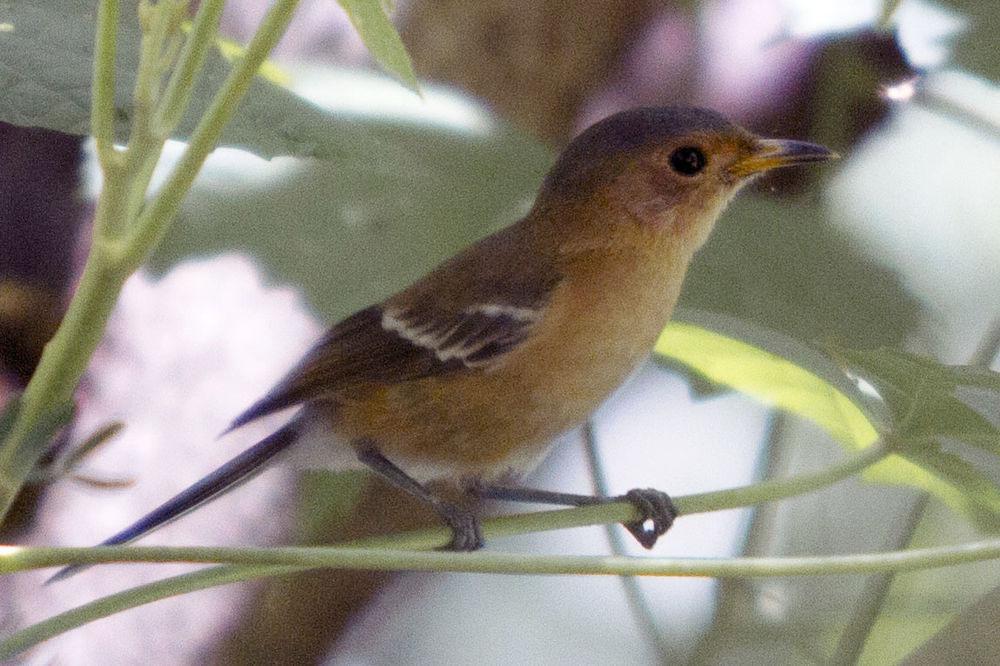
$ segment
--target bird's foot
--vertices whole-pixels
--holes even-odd
[[[630,489],[626,494],[615,499],[619,501],[626,501],[635,506],[640,515],[640,519],[622,525],[629,531],[644,548],[649,549],[653,548],[658,538],[670,528],[678,514],[669,496],[664,492],[649,488]]]
[[[454,505],[448,504],[439,507],[439,514],[444,522],[449,526],[453,534],[451,543],[444,550],[465,552],[474,551],[483,547],[484,543],[480,528],[479,522],[475,515],[470,511]]]

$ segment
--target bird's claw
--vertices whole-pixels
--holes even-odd
[[[451,529],[453,534],[452,541],[445,549],[451,551],[469,552],[477,550],[483,547],[484,543],[478,519],[469,511],[457,507],[453,507],[441,513],[442,518]]]
[[[667,494],[652,488],[640,488],[631,490],[618,499],[628,502],[635,506],[640,515],[640,519],[622,524],[636,539],[644,548],[651,549],[658,539],[662,535],[670,528],[678,514],[670,498]]]

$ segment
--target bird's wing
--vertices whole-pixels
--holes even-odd
[[[527,338],[531,328],[543,317],[544,307],[537,304],[533,307],[487,302],[470,304],[459,312],[445,312],[417,304],[413,306],[387,307],[382,310],[381,328],[396,335],[421,356],[431,357],[432,364],[445,371],[450,368],[483,368],[492,365]]]
[[[271,392],[238,417],[230,428],[235,428],[259,417],[301,403],[316,400],[341,401],[359,397],[366,389],[460,372],[486,371],[528,338],[533,327],[543,318],[552,295],[562,278],[542,255],[526,252],[516,224],[477,242],[386,302],[366,308],[336,324]]]
[[[298,366],[268,394],[236,419],[231,428],[238,427],[261,416],[310,400],[327,398],[334,400],[370,386],[392,384],[464,371],[485,369],[496,363],[527,338],[532,327],[542,317],[544,306],[536,308],[495,303],[474,304],[458,312],[445,312],[428,305],[418,303],[406,308],[384,305],[372,306],[355,314],[333,327],[306,356]]]

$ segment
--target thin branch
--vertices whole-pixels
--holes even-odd
[[[220,566],[157,581],[108,596],[59,614],[22,630],[0,642],[0,660],[9,659],[53,637],[102,618],[136,607],[181,594],[242,581],[250,570],[246,567]],[[299,572],[296,567],[261,567],[256,570],[260,577]]]
[[[533,555],[520,553],[480,552],[473,553],[433,552],[342,547],[308,548],[297,547],[244,549],[224,548],[117,547],[22,549],[10,547],[0,561],[19,560],[16,570],[74,563],[93,564],[104,562],[191,562],[239,564],[172,578],[104,598],[32,626],[0,642],[0,658],[9,657],[49,637],[107,615],[178,594],[234,582],[318,568],[396,571],[402,570],[549,575],[583,575],[721,577],[763,577],[853,574],[911,571],[1000,558],[1000,538],[959,545],[881,553],[818,557],[709,559],[703,558],[637,558],[606,556]]]
[[[885,457],[890,450],[880,441],[843,462],[824,471],[730,489],[672,498],[675,505],[681,515],[729,509],[778,500],[825,487],[850,476]],[[639,518],[633,505],[627,502],[616,502],[568,509],[554,510],[498,517],[483,524],[485,537],[507,536],[526,533],[633,521]],[[404,548],[426,550],[447,546],[451,538],[450,532],[443,528],[433,528],[399,535],[380,536],[349,544],[354,547],[377,548]],[[0,558],[0,574],[14,572],[7,567],[12,560]]]
[[[225,566],[165,580],[98,600],[30,627],[0,643],[0,657],[12,655],[50,637],[109,614],[171,596],[223,584],[315,568],[337,568],[511,573],[586,574],[739,577],[755,576],[816,575],[923,568],[1000,557],[1000,540],[898,553],[812,558],[674,559],[568,556],[546,556],[482,552],[474,553],[425,552],[448,544],[452,535],[446,528],[433,528],[404,534],[374,537],[331,548],[286,548],[264,549],[137,547],[126,546],[87,548],[30,548],[8,547],[0,550],[0,574],[60,565],[131,561],[225,562],[241,566]],[[483,535],[490,539],[527,532],[635,520],[635,508],[624,501],[610,504],[500,517],[483,523]],[[731,508],[737,499],[775,499],[791,488],[810,488],[821,478],[830,484],[881,458],[887,452],[880,443],[826,472],[763,484],[764,493],[755,493],[752,487],[675,498],[675,505],[701,511],[709,510],[715,497],[720,508]]]
[[[95,138],[97,155],[105,175],[116,167],[120,157],[114,149],[114,113],[116,40],[119,17],[119,0],[101,0],[98,8],[93,70],[93,85],[91,113],[92,134]]]
[[[767,481],[733,489],[691,495],[675,498],[674,503],[682,515],[740,507],[775,501],[814,491],[851,476],[876,463],[891,453],[890,447],[881,440],[877,442],[839,464],[818,472],[794,476],[788,479]]]
[[[171,75],[153,122],[154,131],[164,138],[177,127],[190,100],[196,80],[211,46],[216,36],[221,15],[225,0],[204,0],[197,11],[191,32],[187,38],[177,64]]]

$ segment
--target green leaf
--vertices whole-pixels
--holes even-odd
[[[1000,487],[973,465],[956,454],[942,450],[938,443],[930,443],[923,446],[908,446],[903,455],[925,469],[930,471],[944,483],[960,491],[964,513],[972,518],[974,523],[981,531],[995,533],[1000,532]]]
[[[121,421],[112,421],[100,427],[83,441],[68,452],[59,462],[66,470],[74,470],[90,455],[113,439],[124,430],[125,424]]]
[[[840,383],[834,374],[823,370],[824,377],[765,349],[689,322],[673,321],[666,328],[655,345],[655,353],[682,363],[716,384],[730,387],[774,407],[794,414],[818,425],[848,449],[855,450],[870,445],[879,436],[873,417],[848,397],[849,391],[835,385]],[[906,458],[893,454],[865,471],[862,476],[868,482],[915,487],[935,495],[954,510],[969,518],[980,530],[991,531],[1000,530],[1000,505],[997,501],[997,488],[986,477],[956,456],[941,452],[939,447],[928,449],[926,440],[905,444],[918,448],[913,454],[906,448]],[[783,354],[807,357],[801,344],[797,350],[788,348],[787,340],[772,333],[768,340],[777,340],[785,347]],[[957,417],[948,422],[959,432],[971,424],[977,428],[982,424],[967,418]],[[717,328],[710,319],[698,315],[699,323]],[[689,319],[692,313],[685,311],[680,315]]]
[[[844,359],[854,368],[873,378],[901,389],[911,388],[920,383],[928,383],[935,386],[946,386],[952,388],[959,386],[972,386],[1000,391],[1000,373],[983,366],[959,365],[945,365],[931,358],[895,349],[885,347],[872,350],[853,350],[834,348],[831,353]]]
[[[338,0],[373,57],[386,70],[415,92],[419,92],[418,84],[413,69],[411,60],[395,28],[386,15],[386,9],[380,0]]]
[[[916,403],[906,423],[906,429],[899,435],[905,440],[919,441],[932,437],[949,437],[982,449],[996,456],[1000,456],[1000,430],[989,421],[970,407],[956,398],[948,396],[936,396],[935,400],[923,400]]]
[[[676,321],[669,323],[654,346],[655,353],[686,365],[713,382],[727,386],[753,397],[766,404],[800,416],[819,425],[840,443],[853,450],[870,446],[878,437],[878,432],[866,414],[840,390],[824,379],[786,359],[737,339],[689,323]]]
[[[19,394],[13,397],[8,401],[0,415],[0,446],[5,441],[17,417],[21,404],[21,398]]]
[[[480,131],[376,119],[336,117],[341,139],[359,147],[334,162],[310,160],[288,165],[261,178],[237,178],[223,165],[208,163],[182,207],[181,213],[152,257],[152,271],[160,273],[186,258],[243,251],[254,257],[275,282],[301,288],[312,306],[331,322],[391,294],[474,240],[517,219],[551,161],[550,153],[532,139],[502,126]]]
[[[874,385],[889,407],[893,421],[893,433],[905,444],[913,441],[918,446],[930,438],[949,437],[980,448],[1000,457],[1000,428],[955,395],[960,386],[996,393],[996,402],[1000,405],[1000,374],[983,367],[945,365],[928,358],[897,350],[883,348],[867,351],[836,349],[831,351],[852,369]]]
[[[88,0],[38,0],[5,4],[2,20],[11,27],[0,35],[0,117],[0,121],[22,126],[36,126],[82,136],[89,135],[95,2]],[[345,138],[340,130],[351,121],[334,117],[269,80],[257,77],[223,134],[219,145],[240,147],[266,158],[288,155],[329,159],[367,150],[386,139],[381,136],[369,136],[360,146]],[[126,138],[133,117],[132,96],[138,60],[140,35],[134,1],[122,3],[116,62],[115,129],[118,139]],[[213,48],[194,87],[190,107],[172,138],[186,140],[229,72],[233,45],[221,40],[217,45],[228,54]]]

